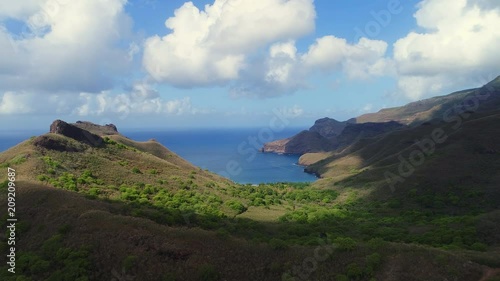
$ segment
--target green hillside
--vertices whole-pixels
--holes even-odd
[[[26,141],[0,154],[0,165],[6,172],[9,167],[15,170],[16,178],[16,272],[14,277],[4,265],[0,270],[1,280],[434,280],[478,280],[500,267],[497,230],[499,214],[494,205],[496,193],[493,182],[499,178],[491,171],[485,180],[492,181],[488,188],[481,188],[482,193],[470,195],[472,199],[458,202],[450,207],[425,206],[419,198],[427,194],[398,187],[393,194],[377,185],[378,178],[368,184],[364,166],[350,167],[348,177],[327,177],[311,185],[280,183],[254,186],[240,185],[192,165],[155,141],[136,142],[104,128],[74,125],[85,131],[63,130],[64,126],[54,131],[71,132],[81,140],[58,133],[49,133]],[[9,180],[5,172],[0,177],[2,202],[6,202]],[[475,120],[489,126],[497,121],[495,115]],[[447,191],[436,190],[437,194],[446,194],[445,205],[457,200]],[[8,214],[2,209],[2,222],[6,228]],[[6,253],[10,246],[2,242],[1,250]],[[400,203],[406,198],[415,198],[414,202]]]

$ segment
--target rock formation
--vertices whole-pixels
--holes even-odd
[[[100,146],[104,143],[104,140],[99,136],[95,134],[81,128],[75,125],[67,123],[61,120],[56,120],[51,124],[50,129],[50,133],[59,134],[74,139],[78,141],[95,147]]]
[[[86,121],[77,121],[74,125],[82,129],[101,136],[106,135],[114,135],[119,134],[117,128],[114,124],[107,124],[103,126],[99,125]]]

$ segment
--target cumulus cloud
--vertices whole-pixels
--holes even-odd
[[[148,38],[144,45],[143,65],[150,75],[158,81],[166,82],[176,86],[186,87],[221,84],[240,77],[240,72],[246,65],[247,56],[253,52],[270,44],[278,41],[298,38],[314,30],[315,9],[312,0],[217,0],[211,5],[206,5],[204,10],[200,10],[189,1],[175,11],[175,15],[167,19],[165,25],[171,32],[163,37],[155,36]]]
[[[99,116],[108,115],[117,116],[120,118],[126,118],[132,115],[134,116],[148,114],[180,115],[187,114],[193,114],[197,112],[192,106],[190,98],[186,97],[181,99],[169,100],[164,100],[160,97],[149,99],[151,98],[136,98],[132,95],[124,94],[117,94],[117,95],[107,92],[96,94],[81,93],[79,94],[80,105],[74,109],[73,113],[80,116]]]
[[[231,95],[237,97],[243,96],[258,97],[272,97],[292,93],[302,88],[307,88],[307,78],[318,72],[329,73],[338,71],[345,73],[348,79],[365,79],[376,76],[388,75],[394,69],[391,61],[385,57],[388,44],[383,41],[362,38],[355,44],[350,44],[344,39],[331,36],[324,36],[316,40],[305,53],[298,53],[294,41],[273,44],[269,49],[269,53],[263,61],[253,61],[249,67],[243,71],[243,77],[231,87]]]
[[[189,115],[211,113],[209,109],[198,108],[192,105],[191,98],[187,97],[169,100],[162,97],[153,86],[145,82],[136,82],[129,90],[128,92],[116,93],[109,91],[104,91],[97,93],[89,93],[85,92],[75,93],[71,92],[40,95],[42,94],[31,92],[7,92],[0,96],[0,115],[22,115],[35,113],[40,115],[56,113],[60,115],[72,115],[85,117],[100,116],[123,119],[143,115],[180,115]]]
[[[10,2],[0,8],[0,90],[9,91],[32,91],[49,92],[79,91],[98,92],[112,87],[114,75],[122,74],[127,65],[127,49],[116,47],[118,41],[127,36],[130,31],[131,21],[124,11],[125,0],[77,0],[73,1],[61,0],[44,0],[38,1],[20,0]],[[12,33],[2,25],[2,20],[15,19],[25,23],[22,33]]]
[[[438,94],[449,89],[451,84],[456,89],[478,84],[482,77],[498,74],[500,42],[500,13],[500,2],[488,0],[459,0],[453,1],[425,0],[420,2],[415,16],[418,26],[422,28],[425,32],[411,32],[394,44],[394,62],[397,68],[399,78],[398,85],[401,91],[409,98],[416,99],[426,96]]]
[[[318,39],[309,49],[307,53],[299,53],[294,41],[314,30],[315,10],[312,0],[216,0],[212,5],[206,5],[203,11],[189,2],[177,9],[174,16],[167,19],[165,25],[171,32],[163,37],[155,36],[148,38],[144,45],[143,65],[150,75],[159,82],[164,82],[180,87],[191,87],[217,85],[229,85],[231,97],[273,97],[292,93],[307,86],[307,77],[317,70],[328,72],[339,70],[345,71],[348,77],[354,79],[364,79],[373,76],[386,74],[391,64],[383,57],[387,50],[387,43],[380,41],[363,38],[356,44],[349,44],[346,40],[332,36],[326,36]]]
[[[356,79],[364,79],[373,76],[377,76],[384,75],[388,73],[390,62],[384,58],[388,45],[386,42],[379,40],[373,40],[365,38],[361,38],[356,44],[350,44],[344,39],[335,37],[330,35],[317,39],[315,43],[311,45],[307,53],[303,55],[302,59],[305,66],[313,70],[318,69],[325,71],[340,70],[346,73],[349,78]]]
[[[230,86],[230,95],[235,98],[242,97],[258,97],[263,98],[276,97],[285,94],[290,94],[301,88],[306,87],[305,79],[307,75],[307,71],[300,66],[300,53],[298,55],[294,40],[286,42],[271,44],[267,54],[261,57],[254,58],[242,72],[241,77]]]
[[[31,96],[25,93],[19,93],[17,94],[13,92],[5,92],[0,101],[0,114],[24,114],[29,113],[33,111],[32,104],[30,104]]]
[[[45,2],[44,0],[20,0],[16,1],[2,1],[2,5],[0,7],[0,20],[3,18],[26,19],[30,15],[36,12],[35,11],[39,9],[41,4]],[[58,0],[63,3],[65,3],[69,0]]]

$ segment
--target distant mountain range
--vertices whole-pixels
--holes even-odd
[[[409,127],[413,127],[431,122],[433,119],[438,118],[455,107],[460,102],[482,91],[489,87],[497,87],[500,82],[500,76],[480,89],[471,89],[455,92],[448,95],[435,97],[410,103],[405,106],[383,109],[378,112],[366,114],[344,121],[339,121],[327,117],[317,120],[309,130],[305,130],[289,138],[278,140],[264,144],[261,151],[273,153],[300,154],[319,152],[327,152],[346,147],[363,138],[374,137],[392,131]],[[487,111],[495,108],[496,101],[490,101],[485,106],[484,104],[479,108],[472,111]],[[468,111],[468,106],[473,107],[473,104],[469,105],[462,105],[461,108],[456,108],[456,111]],[[469,101],[473,103],[474,99]]]

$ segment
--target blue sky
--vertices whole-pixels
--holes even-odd
[[[459,0],[453,1],[431,0],[354,0],[350,1],[310,0],[209,0],[200,1],[110,0],[19,0],[0,6],[0,129],[24,128],[45,128],[53,119],[87,120],[99,123],[113,123],[123,128],[264,127],[278,114],[287,119],[292,127],[309,127],[315,120],[326,116],[343,120],[380,109],[483,84],[499,75],[500,58],[496,54],[500,46],[500,3],[494,0]]]

